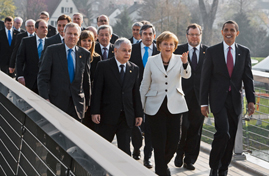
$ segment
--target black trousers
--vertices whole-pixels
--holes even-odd
[[[152,144],[154,149],[155,165],[155,170],[156,174],[161,175],[167,175],[168,164],[176,151],[180,135],[180,123],[182,116],[182,114],[171,114],[168,109],[167,106],[167,98],[165,98],[159,110],[156,115],[151,116],[147,114],[147,120],[149,121],[151,130]]]
[[[209,164],[212,170],[213,169],[223,171],[228,170],[228,167],[231,161],[235,141],[236,131],[237,131],[239,115],[236,114],[233,107],[233,102],[232,98],[231,93],[229,93],[226,99],[225,105],[220,112],[212,114],[214,115],[216,132],[214,135],[214,139],[212,143],[212,149],[210,155]]]
[[[74,105],[72,97],[69,98],[67,113],[66,111],[66,113],[71,116],[75,119],[79,121],[80,122],[82,122],[84,120],[79,118],[75,109],[75,105]]]
[[[132,130],[132,144],[134,148],[134,150],[139,150],[141,148],[142,144],[142,140],[143,140],[141,128],[139,125],[139,127],[135,126]]]
[[[105,124],[107,123],[101,122],[100,124],[96,125],[96,132],[101,136],[110,142],[112,142],[115,135],[116,135],[117,139],[118,148],[125,152],[126,154],[131,155],[130,146],[130,141],[132,129],[127,124],[124,112],[121,112],[120,117],[117,124],[115,125]]]
[[[204,120],[204,116],[201,113],[201,108],[195,95],[195,94],[194,90],[189,95],[191,96],[188,102],[187,101],[189,111],[183,114],[182,125],[182,132],[180,141],[178,147],[177,152],[177,156],[178,154],[181,159],[185,154],[184,163],[190,163],[194,164],[196,161],[198,157],[200,149],[200,145],[202,129]]]

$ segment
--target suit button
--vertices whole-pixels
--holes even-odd
[[[124,92],[121,93],[124,94]]]
[[[167,85],[169,83],[166,82],[165,84]]]
[[[167,89],[165,89],[165,92],[167,92]]]
[[[165,78],[167,78],[167,75],[165,75]]]

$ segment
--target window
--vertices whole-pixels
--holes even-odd
[[[64,7],[61,8],[61,13],[64,13]]]
[[[54,26],[54,21],[51,21],[51,25]]]
[[[71,6],[70,11],[71,15],[73,12],[73,8]]]

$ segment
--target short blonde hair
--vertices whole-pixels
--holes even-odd
[[[159,45],[164,41],[172,39],[174,40],[175,47],[174,50],[175,51],[179,42],[177,36],[173,33],[169,31],[165,31],[161,33],[157,38],[156,45],[157,43],[157,49],[160,51]]]

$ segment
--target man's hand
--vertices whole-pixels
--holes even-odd
[[[202,107],[201,108],[201,113],[206,117],[208,117],[209,111],[208,106],[204,106]]]
[[[101,117],[100,114],[94,114],[96,115],[92,115],[92,121],[97,124],[101,123],[100,122]]]
[[[15,69],[16,68],[13,68],[9,67],[9,71],[10,73],[14,73]]]
[[[249,102],[248,105],[248,114],[249,116],[253,114],[255,111],[255,106],[253,102]]]
[[[85,112],[87,112],[88,108],[88,106],[85,106]]]
[[[20,77],[22,78],[18,78],[18,82],[24,85],[25,87],[25,81],[24,77]]]
[[[137,117],[135,121],[135,126],[140,126],[142,122],[142,117]]]

